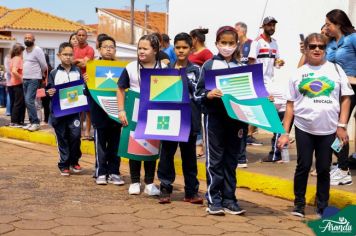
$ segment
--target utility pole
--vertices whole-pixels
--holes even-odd
[[[144,23],[144,34],[148,34],[148,29],[147,31],[148,27],[148,17],[149,9],[149,5],[146,4],[145,7]]]
[[[135,43],[134,25],[134,6],[135,0],[131,0],[131,18],[130,16],[131,24],[131,44],[134,45]]]
[[[169,21],[168,23],[169,19],[168,15],[169,11],[169,0],[166,0],[166,23],[165,28],[167,35],[168,33],[168,26],[169,24],[168,25]]]

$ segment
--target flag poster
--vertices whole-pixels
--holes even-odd
[[[232,68],[206,71],[205,84],[206,88],[210,90],[217,88],[221,90],[223,94],[222,98],[226,111],[230,117],[275,133],[286,133],[283,127],[274,104],[268,99],[269,94],[264,86],[262,64],[256,64],[254,65],[244,66]]]
[[[156,160],[158,157],[160,145],[160,140],[135,139],[135,130],[138,119],[139,101],[139,93],[135,92],[129,89],[125,96],[125,109],[128,121],[128,126],[123,127],[120,139],[118,154],[119,156],[134,160],[142,161]]]
[[[268,98],[260,98],[244,100],[239,100],[231,95],[227,94],[222,97],[223,102],[228,114],[230,117],[261,128],[275,133],[285,133],[284,129],[275,108],[274,103],[270,102]]]
[[[122,72],[127,64],[127,62],[118,61],[100,60],[92,60],[87,63],[87,72],[88,78],[87,85],[89,90],[93,89],[101,91],[117,91],[117,83],[120,77]]]
[[[108,115],[112,119],[119,123],[118,114],[117,96],[116,93],[118,88],[117,84],[122,72],[127,64],[127,62],[121,61],[97,60],[92,60],[87,63],[87,71],[88,77],[87,86],[89,90],[90,94],[93,99]]]
[[[87,98],[83,93],[84,85],[83,81],[78,80],[71,82],[67,83],[58,85],[55,86],[56,92],[52,98],[52,110],[55,117],[60,117],[80,112],[84,111],[88,111],[89,109]]]
[[[185,70],[167,69],[141,69],[141,95],[139,113],[139,119],[136,128],[135,138],[141,138],[175,141],[188,141],[191,123],[191,112],[190,101]]]
[[[254,65],[243,66],[225,69],[211,70],[207,70],[205,73],[205,78],[206,88],[210,90],[217,88],[221,90],[225,94],[230,94],[236,98],[240,100],[247,99],[251,99],[259,97],[268,97],[269,95],[264,85],[263,75],[262,64],[256,64]]]

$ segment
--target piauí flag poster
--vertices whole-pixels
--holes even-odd
[[[128,126],[123,127],[122,130],[118,152],[119,156],[134,160],[142,161],[143,160],[154,160],[158,158],[159,151],[160,145],[160,140],[135,139],[135,130],[138,119],[139,101],[139,93],[135,92],[129,89],[125,96],[125,109],[128,121]]]
[[[135,138],[142,139],[167,140],[170,141],[180,141],[184,142],[188,141],[191,125],[191,111],[189,94],[185,69],[178,70],[176,69],[141,69],[141,92],[139,112],[139,118],[135,132]]]
[[[225,69],[209,70],[205,71],[205,87],[210,90],[217,88],[221,90],[223,94],[229,94],[240,100],[248,99],[252,99],[260,97],[268,97],[269,95],[264,85],[262,64],[255,64],[253,65],[243,66]]]
[[[119,119],[118,118],[118,107],[117,96],[116,91],[103,91],[97,90],[91,89],[93,90],[89,90],[90,93],[95,102],[107,113],[110,118],[118,122],[119,123],[121,123]]]
[[[223,102],[228,114],[231,118],[236,119],[241,121],[261,128],[275,133],[285,133],[282,123],[276,111],[274,104],[266,98],[260,98],[244,100],[239,100],[229,94],[224,94],[222,97]]]
[[[55,86],[56,92],[52,99],[52,110],[55,117],[60,117],[84,111],[88,111],[89,109],[87,97],[83,94],[84,84],[82,80],[75,81]]]
[[[116,91],[118,87],[117,83],[124,69],[128,62],[122,61],[97,60],[96,60],[88,61],[86,68],[88,77],[87,85],[88,89],[93,89],[103,91]]]

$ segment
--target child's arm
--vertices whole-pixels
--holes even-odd
[[[49,72],[47,87],[46,85],[46,95],[50,97],[51,97],[55,94],[56,90],[54,87],[55,83],[54,82],[55,72],[57,71],[53,70],[50,74]]]
[[[126,118],[125,103],[125,89],[119,87],[117,91],[118,111],[119,109],[118,116],[118,117],[123,126],[127,126],[128,125],[127,116]]]

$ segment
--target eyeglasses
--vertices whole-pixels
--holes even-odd
[[[62,56],[67,57],[72,57],[74,55],[72,54],[68,54],[65,53],[61,54]]]
[[[105,49],[106,50],[114,50],[115,48],[115,46],[102,46],[101,48]]]
[[[316,50],[314,49],[319,48],[321,50],[325,50],[326,46],[325,44],[309,44],[308,46],[309,50]]]

